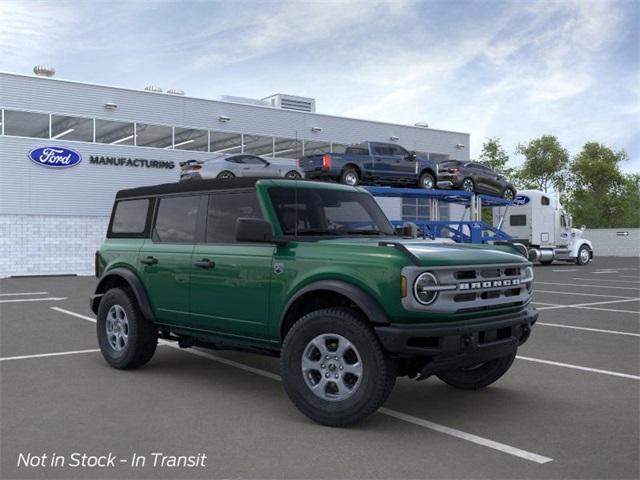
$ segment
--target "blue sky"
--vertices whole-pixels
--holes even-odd
[[[260,98],[278,92],[315,97],[318,112],[406,124],[425,121],[432,127],[472,133],[471,156],[477,156],[485,137],[499,136],[512,157],[516,144],[546,133],[556,135],[573,155],[587,141],[594,140],[628,152],[630,159],[622,168],[640,173],[640,2],[633,0],[611,1],[375,1],[179,1],[0,1],[0,70],[29,74],[34,64],[54,64],[59,78],[136,88],[151,84],[184,90],[187,95],[210,98],[225,94]]]

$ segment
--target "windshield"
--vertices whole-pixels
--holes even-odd
[[[284,235],[394,235],[394,229],[374,199],[368,194],[355,191],[302,188],[298,189],[294,188],[277,187],[269,189],[269,194]]]

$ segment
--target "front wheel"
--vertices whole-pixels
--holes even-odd
[[[506,188],[503,194],[503,198],[510,201],[514,200],[515,196],[515,193],[513,189],[509,188]]]
[[[154,355],[157,344],[157,330],[153,323],[144,317],[138,306],[135,296],[128,289],[114,288],[106,292],[100,302],[96,323],[99,347],[104,358],[112,367],[120,369],[132,369],[146,364]]]
[[[576,262],[579,265],[585,265],[589,263],[591,259],[591,254],[590,250],[586,245],[582,245],[579,250],[577,255]]]
[[[506,356],[495,359],[470,367],[460,368],[437,374],[438,378],[444,382],[456,388],[467,390],[475,390],[483,388],[493,383],[503,376],[510,368],[517,354],[513,353]]]
[[[394,386],[397,373],[396,363],[387,357],[374,333],[353,310],[346,308],[335,308],[314,311],[306,315],[294,324],[286,336],[281,352],[281,368],[284,387],[290,399],[303,414],[321,424],[331,426],[345,426],[358,422],[373,413],[384,403]]]

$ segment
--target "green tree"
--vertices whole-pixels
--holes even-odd
[[[639,207],[640,203],[639,184],[640,175],[624,175],[620,169],[620,162],[627,160],[627,154],[622,150],[615,152],[608,147],[596,142],[588,142],[572,160],[569,170],[569,189],[566,204],[573,217],[576,225],[584,224],[592,228],[637,227],[640,223]]]
[[[513,168],[508,167],[507,165],[509,161],[509,156],[502,146],[499,138],[494,137],[492,138],[487,138],[483,144],[481,153],[479,157],[480,162],[493,170],[506,176],[511,176],[513,172]]]
[[[569,152],[563,148],[556,137],[551,135],[544,135],[539,138],[531,140],[526,144],[519,144],[516,150],[517,154],[522,154],[525,158],[524,164],[518,171],[516,177],[517,182],[520,187],[540,189],[547,193],[553,187],[557,192],[565,189],[566,171],[569,161]]]

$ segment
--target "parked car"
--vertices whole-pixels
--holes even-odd
[[[344,154],[328,153],[305,156],[299,162],[299,166],[307,179],[328,179],[352,186],[365,184],[416,186],[421,188],[432,189],[436,187],[436,162],[430,161],[425,156],[410,152],[398,144],[371,142],[366,142],[347,147]]]
[[[248,154],[236,154],[234,155],[222,155],[206,160],[191,160],[180,163],[181,171],[180,180],[209,179],[217,178],[221,179],[237,177],[282,177],[292,179],[302,179],[302,173],[298,170],[295,159],[275,158],[266,159],[259,156]]]
[[[97,337],[104,359],[118,370],[142,366],[152,358],[159,338],[186,348],[240,349],[280,356],[283,385],[294,405],[309,418],[326,425],[342,426],[357,422],[377,410],[388,398],[398,376],[422,379],[435,375],[454,387],[467,390],[486,387],[507,373],[519,347],[527,340],[539,313],[531,305],[534,274],[529,262],[512,246],[469,246],[399,237],[373,197],[367,190],[324,182],[240,178],[174,183],[124,190],[116,195],[106,239],[96,257],[97,286],[89,304],[97,317]]]
[[[516,188],[507,180],[505,176],[495,172],[490,168],[477,162],[453,160],[446,160],[439,163],[438,168],[438,176],[437,187],[443,189],[447,188],[479,193],[503,197],[512,201],[516,195]]]

